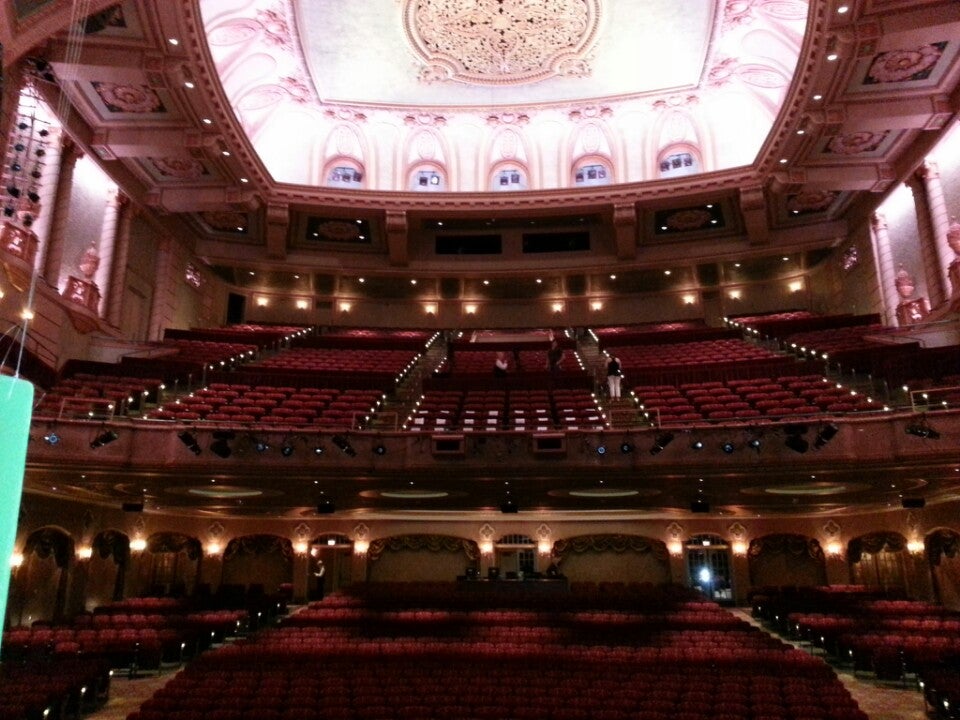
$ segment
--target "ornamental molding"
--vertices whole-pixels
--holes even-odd
[[[475,85],[518,85],[536,82],[554,77],[582,77],[591,75],[590,53],[597,38],[601,15],[600,0],[419,0],[403,0],[402,14],[405,33],[420,65],[419,79],[426,83],[452,81]]]

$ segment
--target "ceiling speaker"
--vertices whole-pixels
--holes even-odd
[[[144,508],[144,502],[123,502],[122,505],[122,510],[125,512],[143,512]]]
[[[925,498],[919,497],[916,498],[906,497],[901,500],[902,507],[905,509],[921,509],[925,507]]]

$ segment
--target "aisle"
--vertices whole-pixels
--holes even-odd
[[[925,712],[923,696],[912,686],[904,687],[882,684],[870,678],[854,677],[851,669],[838,670],[834,668],[840,680],[847,688],[862,710],[869,716],[870,720],[930,720]],[[739,608],[731,610],[734,614],[770,634],[768,630],[752,616],[748,609]],[[798,643],[791,643],[799,648]]]

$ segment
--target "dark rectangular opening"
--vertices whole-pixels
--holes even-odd
[[[439,255],[473,255],[498,254],[502,253],[502,237],[498,234],[485,234],[481,235],[435,235],[435,252]]]
[[[565,232],[526,233],[522,234],[522,249],[524,254],[563,252],[581,252],[590,250],[590,233],[586,231],[571,231]]]

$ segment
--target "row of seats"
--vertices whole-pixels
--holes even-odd
[[[743,380],[715,381],[675,385],[644,385],[633,387],[633,393],[643,409],[656,414],[662,424],[695,422],[703,420],[723,420],[737,418],[780,417],[784,416],[865,411],[876,411],[882,407],[869,398],[838,385],[818,375],[804,375]]]
[[[248,364],[248,368],[278,369],[322,373],[362,373],[399,375],[419,359],[420,354],[408,350],[328,348],[324,349],[304,348],[297,347],[282,351],[270,357]]]
[[[162,380],[154,378],[136,378],[114,375],[105,375],[85,373],[76,373],[72,377],[61,379],[42,396],[34,411],[37,416],[50,417],[88,417],[92,411],[96,417],[107,411],[111,415],[123,408],[136,407],[147,401],[155,401],[163,385]]]
[[[671,344],[620,346],[608,348],[607,353],[611,356],[619,358],[623,372],[629,378],[631,371],[663,368],[686,367],[715,364],[746,364],[760,360],[781,359],[781,355],[775,352],[740,339],[723,339]]]
[[[110,684],[109,666],[105,661],[92,658],[62,657],[52,667],[48,662],[34,661],[18,663],[5,662],[0,677],[0,720],[24,720],[66,718],[80,717],[81,713],[88,712],[105,702],[109,694]]]
[[[499,351],[489,350],[462,350],[458,349],[446,357],[436,369],[439,372],[455,376],[463,375],[492,374]],[[520,350],[502,353],[502,357],[507,362],[507,374],[538,372],[546,372],[550,370],[547,351],[543,350]],[[564,350],[556,369],[565,373],[585,371],[578,355],[574,350]]]

